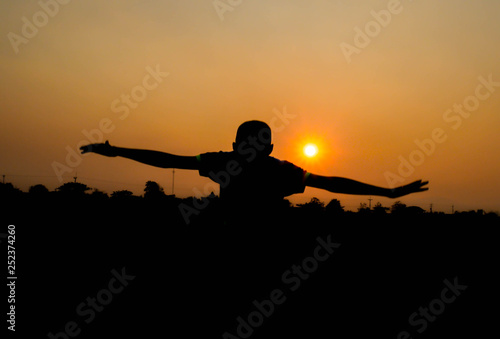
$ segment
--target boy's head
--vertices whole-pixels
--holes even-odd
[[[261,121],[253,120],[251,121],[247,121],[241,124],[237,130],[236,139],[233,145],[233,150],[241,154],[248,148],[254,148],[259,156],[266,156],[270,155],[273,149],[273,145],[271,143],[271,129],[267,124]]]

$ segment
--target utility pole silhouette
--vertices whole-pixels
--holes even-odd
[[[175,169],[172,169],[172,195],[174,195],[174,190],[175,174]]]
[[[369,210],[371,210],[371,201],[373,200],[371,197],[368,199],[369,203]]]
[[[5,176],[7,175],[2,175],[3,179],[2,178],[2,183],[5,184]]]
[[[430,213],[433,213],[433,205],[431,202],[430,207]]]

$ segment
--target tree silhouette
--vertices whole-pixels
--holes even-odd
[[[283,199],[282,202],[281,207],[284,208],[292,208],[293,204],[287,199]]]
[[[15,196],[19,196],[23,194],[23,192],[19,189],[16,187],[15,187],[10,183],[0,183],[0,196],[6,196],[4,197]]]
[[[366,214],[371,212],[369,208],[366,203],[360,203],[360,206],[358,208],[358,213],[362,214]]]
[[[108,199],[109,197],[107,196],[109,195],[104,192],[97,189],[94,189],[90,195],[93,200],[104,201]]]
[[[344,205],[343,207],[338,199],[333,199],[327,204],[325,209],[327,213],[335,215],[344,213]]]
[[[86,191],[90,190],[91,188],[86,185],[82,183],[74,182],[67,182],[55,189],[57,191],[64,195],[72,196],[76,196],[80,197],[84,195]]]
[[[118,190],[120,191],[115,191],[111,194],[111,198],[116,199],[125,199],[133,196],[133,192],[132,192],[128,190]]]
[[[157,182],[153,181],[147,181],[145,187],[144,192],[144,198],[147,199],[160,199],[166,196],[163,189]]]
[[[403,203],[400,202],[402,201],[396,201],[391,207],[391,214],[397,215],[398,214],[402,214],[405,212],[407,205]]]
[[[390,208],[382,206],[383,205],[379,202],[377,202],[374,207],[373,209],[373,213],[377,215],[383,215],[387,214],[387,211],[391,209]]]
[[[309,212],[323,212],[325,208],[324,203],[317,198],[318,197],[312,197],[310,201],[304,204],[298,204],[297,206]]]
[[[38,197],[42,197],[46,196],[49,192],[49,190],[45,186],[41,184],[36,184],[38,185],[31,186],[28,191],[30,195]]]
[[[421,207],[415,206],[409,206],[404,209],[404,213],[408,216],[408,215],[413,216],[420,215],[424,213],[425,211]]]

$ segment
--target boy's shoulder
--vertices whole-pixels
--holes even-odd
[[[243,166],[255,164],[256,165],[267,166],[286,169],[301,168],[286,160],[281,160],[277,158],[271,156],[267,156],[263,158],[259,159],[246,157],[234,151],[219,151],[217,152],[211,152],[203,153],[197,156],[197,158],[203,165],[214,166],[221,165],[225,165],[231,161]]]

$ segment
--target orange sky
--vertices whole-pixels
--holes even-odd
[[[57,173],[67,182],[78,172],[79,181],[108,192],[127,188],[140,195],[146,180],[156,180],[170,193],[172,171],[153,168],[127,160],[88,155],[81,158],[67,154],[91,138],[109,140],[111,144],[126,147],[154,149],[184,155],[230,149],[238,124],[252,118],[274,124],[275,157],[286,159],[314,173],[347,177],[385,187],[395,178],[403,184],[418,179],[430,180],[430,191],[401,199],[406,203],[443,211],[470,209],[500,210],[500,132],[500,44],[499,1],[340,1],[235,1],[231,7],[227,1],[72,1],[1,1],[0,5],[0,120],[0,174],[23,190],[39,182],[54,190],[60,184]],[[194,172],[177,170],[175,192],[179,196],[189,196],[204,189],[209,180]],[[302,202],[316,196],[325,201],[336,198],[353,211],[369,197],[350,197],[308,188],[304,194],[290,197],[293,202]],[[319,157],[307,160],[300,151],[307,142],[318,143]],[[388,207],[393,200],[374,197]],[[400,164],[407,161],[413,168]]]

